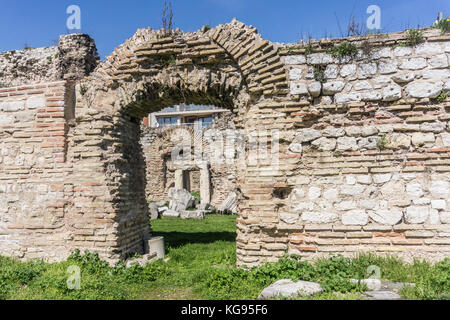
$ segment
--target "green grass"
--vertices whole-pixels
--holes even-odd
[[[441,30],[441,34],[443,35],[448,32],[450,32],[450,17],[448,17],[448,18],[440,20],[437,24],[433,24],[433,27],[438,28]]]
[[[201,202],[201,197],[200,192],[193,192],[192,195],[194,197],[200,202]]]
[[[358,52],[358,47],[352,43],[344,42],[342,44],[336,45],[328,51],[334,57],[339,59],[340,60],[347,57],[351,59],[355,58],[357,56]]]
[[[170,218],[152,221],[153,235],[165,237],[167,262],[158,261],[143,268],[137,265],[127,270],[122,263],[113,268],[93,254],[76,252],[65,262],[49,264],[39,261],[23,263],[9,258],[0,257],[0,299],[144,299],[157,300],[162,299],[185,300],[208,299],[236,299],[255,300],[264,288],[277,280],[286,279],[313,281],[321,283],[325,293],[304,299],[325,300],[355,300],[360,299],[365,288],[349,282],[350,278],[365,279],[368,266],[375,265],[381,268],[382,279],[397,282],[415,282],[417,287],[404,290],[401,294],[407,299],[450,299],[450,258],[434,265],[425,262],[417,261],[408,265],[395,258],[382,258],[370,255],[366,255],[351,259],[335,256],[312,263],[304,261],[298,256],[286,257],[276,264],[268,264],[249,270],[235,268],[236,258],[235,254],[236,216],[210,215],[204,220],[184,220]],[[81,290],[67,290],[68,267],[73,265],[79,266],[81,270]]]
[[[425,40],[423,36],[423,31],[418,29],[411,29],[407,31],[407,40],[400,43],[397,45],[405,47],[410,46],[415,46],[424,42],[425,42]]]

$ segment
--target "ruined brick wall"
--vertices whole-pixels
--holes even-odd
[[[236,128],[245,139],[245,163],[236,163],[234,179],[239,200],[239,216],[237,220],[237,264],[250,266],[277,259],[287,253],[296,253],[310,259],[332,253],[351,255],[361,252],[397,255],[410,261],[414,257],[438,260],[450,255],[449,193],[450,189],[449,99],[450,85],[449,67],[450,37],[435,30],[425,30],[424,43],[413,47],[406,46],[407,33],[319,41],[302,47],[276,44],[263,40],[256,30],[235,20],[228,24],[192,33],[140,30],[117,49],[87,77],[77,81],[74,90],[71,82],[46,83],[37,71],[32,74],[7,72],[2,74],[5,89],[0,89],[0,131],[2,136],[0,162],[0,254],[61,259],[75,248],[95,250],[111,262],[143,250],[143,243],[151,234],[148,220],[146,160],[144,154],[160,157],[160,150],[145,153],[141,144],[141,119],[150,113],[179,103],[210,104],[234,111]],[[275,164],[256,152],[254,145],[265,144],[279,135],[279,163]],[[360,52],[354,57],[335,58],[327,51],[343,41],[354,43]],[[74,66],[59,70],[90,70],[90,59],[73,59]],[[223,167],[211,175],[211,181],[223,179]],[[67,71],[58,81],[67,77],[78,72]],[[272,156],[277,154],[276,146],[269,145]],[[15,81],[31,85],[17,88]]]
[[[437,260],[450,256],[450,204],[449,200],[450,186],[450,101],[445,94],[450,92],[450,36],[440,36],[438,30],[427,30],[425,34],[426,42],[413,47],[403,45],[406,38],[404,33],[332,41],[324,40],[303,48],[295,47],[280,48],[289,81],[288,100],[262,102],[254,110],[255,125],[267,122],[259,118],[268,108],[273,111],[272,116],[283,119],[285,130],[282,134],[280,170],[274,169],[263,179],[256,169],[250,180],[254,182],[245,188],[251,199],[246,203],[252,212],[239,226],[243,231],[238,238],[238,257],[240,264],[253,265],[265,260],[273,261],[287,252],[311,258],[337,253],[352,255],[359,252],[369,252],[379,254],[395,254],[410,261],[415,257]],[[356,56],[339,59],[331,55],[329,49],[345,41],[353,43],[360,49]]]
[[[93,71],[99,62],[97,51],[94,40],[87,35],[83,34],[71,34],[61,36],[57,45],[43,48],[29,48],[22,50],[16,50],[0,53],[0,88],[17,86],[21,86],[27,84],[34,84],[44,82],[64,80],[78,80]]]
[[[99,60],[93,39],[86,35],[66,35],[61,37],[58,46],[1,53],[0,60],[0,254],[26,259],[41,258],[51,261],[63,260],[77,247],[79,238],[78,226],[84,236],[90,235],[93,229],[86,230],[88,224],[67,213],[73,204],[74,189],[69,177],[73,174],[74,162],[69,151],[69,125],[75,121],[75,108],[76,96],[74,80],[80,79],[91,72]],[[81,249],[89,246],[81,244]],[[81,173],[85,168],[78,168]]]
[[[58,67],[59,63],[58,54],[58,47],[54,46],[53,47],[30,49],[11,51],[0,53],[0,88],[18,86],[28,84],[59,80],[59,72]]]
[[[72,236],[64,214],[66,183],[66,136],[67,122],[65,118],[65,107],[71,107],[65,104],[70,95],[71,86],[64,81],[45,83],[0,89],[0,251],[1,255],[12,255],[22,258],[47,258],[54,261],[64,258],[69,251],[65,243]]]

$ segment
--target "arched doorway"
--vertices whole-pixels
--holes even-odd
[[[213,105],[231,110],[237,115],[237,128],[246,128],[247,113],[250,106],[271,93],[281,87],[286,88],[286,75],[276,50],[270,42],[262,40],[256,29],[246,26],[236,20],[229,24],[193,33],[174,32],[169,34],[148,29],[139,30],[133,38],[129,39],[101,64],[92,75],[77,85],[76,123],[70,130],[68,155],[72,158],[73,170],[70,175],[73,201],[66,206],[66,218],[73,237],[72,246],[93,249],[109,260],[117,260],[135,252],[142,252],[144,239],[150,236],[146,197],[145,162],[139,142],[140,132],[140,121],[150,113],[178,104]],[[238,168],[239,183],[245,183],[245,168]]]

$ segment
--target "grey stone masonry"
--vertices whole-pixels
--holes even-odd
[[[86,34],[71,34],[61,36],[56,46],[41,48],[28,48],[21,50],[16,50],[0,53],[0,88],[18,86],[43,82],[66,80],[78,80],[89,74],[93,71],[100,61],[95,44],[94,40]]]

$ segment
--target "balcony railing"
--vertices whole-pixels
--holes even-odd
[[[161,124],[157,127],[163,129],[161,128],[179,127],[184,128],[182,127],[189,128],[193,128],[198,130],[202,130],[207,128],[211,126],[213,122],[206,122],[204,123],[191,123],[173,124]]]
[[[210,106],[192,105],[188,105],[186,106],[179,106],[179,111],[183,111],[182,112],[187,111],[191,111],[208,110],[214,110],[215,108],[214,106]]]
[[[181,106],[177,106],[165,108],[160,111],[165,113],[174,112],[183,112],[192,111],[209,110],[213,110],[217,108],[215,106],[197,105],[179,105]]]

